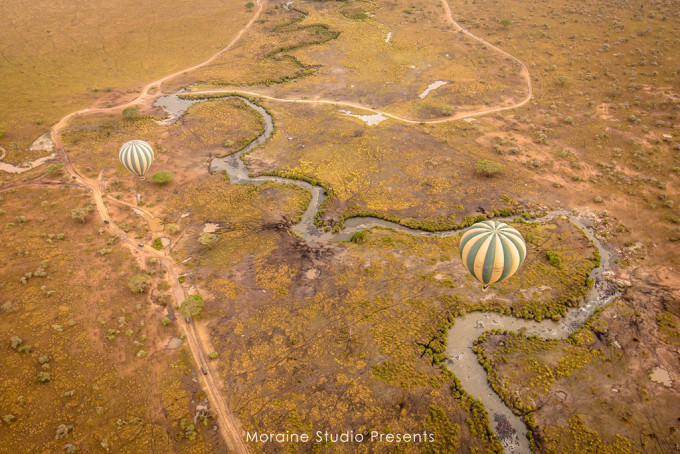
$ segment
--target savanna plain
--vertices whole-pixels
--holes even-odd
[[[671,453],[680,451],[680,201],[680,1],[442,0],[151,1],[7,0],[0,4],[0,385],[0,453],[82,453],[283,453]],[[515,274],[484,289],[460,260],[461,236],[473,223],[499,219],[518,230],[526,244],[526,258]],[[118,160],[121,145],[134,139],[148,142],[155,158],[144,176],[135,175]],[[268,441],[254,434],[307,434],[311,440]],[[346,442],[315,438],[316,432],[363,434]]]

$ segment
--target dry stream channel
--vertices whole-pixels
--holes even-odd
[[[556,210],[530,222],[545,222],[557,217],[567,219],[582,230],[599,251],[601,264],[590,273],[595,283],[580,306],[569,310],[566,316],[557,322],[549,319],[539,322],[491,312],[470,312],[456,318],[454,326],[448,332],[446,365],[458,378],[466,391],[483,403],[489,414],[491,426],[503,445],[506,453],[530,453],[527,429],[520,417],[514,414],[489,385],[486,372],[472,350],[473,342],[487,330],[496,329],[518,332],[522,329],[527,336],[536,336],[546,339],[565,339],[580,327],[599,308],[603,308],[613,301],[620,293],[616,284],[603,278],[603,272],[612,269],[613,256],[595,236],[590,219],[565,210]],[[426,232],[408,228],[392,222],[368,217],[347,218],[344,231],[335,234],[318,228],[314,223],[314,217],[327,195],[323,188],[295,179],[267,176],[251,176],[241,157],[268,140],[274,130],[272,117],[264,108],[241,96],[227,94],[221,98],[199,99],[182,99],[176,94],[159,98],[154,104],[163,108],[170,116],[163,124],[174,122],[194,103],[236,96],[261,115],[265,123],[264,132],[238,153],[211,160],[210,172],[226,171],[232,184],[256,184],[271,182],[296,185],[310,191],[312,198],[300,222],[291,228],[308,242],[346,241],[356,232],[374,227],[383,227],[418,236],[431,237],[444,237],[460,235],[461,231]]]

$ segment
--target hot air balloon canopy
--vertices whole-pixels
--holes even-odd
[[[460,246],[460,254],[464,265],[469,272],[487,288],[489,284],[501,281],[513,275],[523,263],[526,255],[526,245],[520,233],[514,228],[502,222],[490,220],[474,224],[462,235]]]
[[[122,145],[119,152],[119,159],[125,168],[139,176],[143,176],[151,165],[154,159],[154,153],[150,144],[142,140],[131,140]]]

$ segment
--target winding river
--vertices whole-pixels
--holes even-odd
[[[446,365],[458,378],[466,391],[483,403],[488,412],[492,428],[503,445],[506,453],[530,453],[527,429],[522,420],[510,410],[490,386],[486,372],[472,350],[473,342],[487,330],[494,329],[513,331],[524,329],[527,335],[534,335],[547,339],[564,339],[580,327],[599,308],[603,308],[614,300],[620,293],[617,285],[603,278],[603,271],[610,270],[613,265],[612,254],[595,236],[591,220],[586,216],[563,210],[555,210],[542,217],[529,222],[545,222],[558,217],[566,219],[581,229],[599,251],[601,265],[590,272],[595,283],[581,305],[568,311],[567,315],[557,322],[549,319],[540,322],[517,318],[492,312],[470,312],[456,318],[454,326],[448,331]],[[409,228],[393,222],[367,217],[356,217],[345,220],[345,227],[341,233],[326,232],[314,225],[314,218],[326,196],[324,188],[296,179],[267,176],[251,176],[241,157],[268,140],[274,130],[272,117],[264,108],[241,96],[227,94],[221,98],[199,99],[184,99],[175,94],[159,98],[154,105],[162,107],[169,115],[161,124],[169,124],[177,120],[191,105],[212,99],[238,98],[261,115],[265,124],[264,132],[238,153],[214,159],[210,162],[210,172],[226,171],[232,184],[260,184],[266,182],[274,182],[297,185],[311,192],[312,198],[301,219],[292,229],[309,243],[348,240],[353,233],[374,227],[383,227],[418,236],[429,237],[444,237],[460,235],[461,230],[433,232],[427,232]],[[503,422],[508,422],[513,430],[501,432],[498,425]]]

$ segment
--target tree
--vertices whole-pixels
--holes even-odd
[[[129,119],[136,119],[139,115],[139,111],[138,106],[132,106],[124,109],[122,113],[123,113],[124,118]]]
[[[362,230],[357,232],[356,232],[351,236],[350,241],[357,244],[361,244],[365,242],[366,240],[366,230]]]
[[[153,242],[151,246],[153,248],[157,250],[160,250],[164,248],[161,238],[156,238]]]
[[[488,177],[492,177],[497,174],[503,171],[502,165],[496,162],[488,160],[477,161],[476,168],[477,174],[482,174]]]
[[[189,295],[181,304],[179,308],[180,313],[185,317],[195,316],[200,314],[203,308],[203,298],[200,296],[195,294],[193,295]]]
[[[11,339],[10,338],[12,348],[16,350],[19,345],[23,342],[20,338],[16,336],[12,336]]]
[[[93,207],[92,205],[87,205],[87,206],[79,208],[73,209],[72,212],[72,218],[76,219],[80,219],[84,224],[85,220],[85,219],[89,214],[92,211]]]
[[[250,1],[245,4],[246,9],[250,10],[251,9],[256,5],[251,1]]]
[[[216,242],[217,237],[216,235],[211,233],[205,232],[204,232],[199,235],[198,241],[203,245],[209,248],[211,248],[212,243]]]
[[[162,171],[152,175],[152,177],[153,181],[159,184],[164,184],[172,180],[173,176],[173,174],[169,171]]]
[[[143,273],[132,277],[128,281],[128,285],[131,291],[135,293],[142,293],[147,290],[147,286],[149,275]]]
[[[46,169],[47,173],[51,175],[51,176],[55,176],[61,173],[64,166],[63,162],[58,164],[52,164],[48,165]]]

